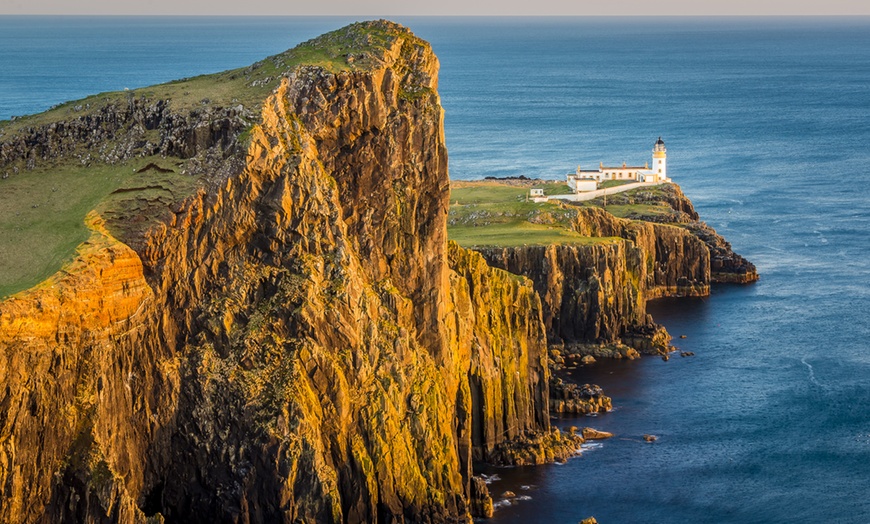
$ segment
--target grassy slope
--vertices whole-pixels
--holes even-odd
[[[194,192],[200,181],[183,174],[182,159],[137,158],[116,166],[95,163],[83,168],[76,158],[62,158],[37,164],[36,168],[0,181],[0,298],[31,287],[57,271],[74,255],[76,246],[89,236],[83,220],[89,211],[96,208],[107,218],[140,223]],[[244,68],[181,80],[130,91],[105,93],[62,104],[46,112],[0,123],[0,141],[31,128],[93,114],[109,104],[125,102],[128,97],[169,100],[171,111],[182,113],[203,105],[226,106],[242,105],[258,114],[263,101],[278,84],[282,75],[300,65],[319,66],[331,72],[369,69],[383,56],[383,51],[397,34],[394,28],[377,24],[359,23],[324,35]],[[133,173],[150,162],[173,169],[174,173]],[[141,188],[113,194],[119,188]],[[9,166],[0,166],[1,173]]]
[[[599,186],[600,189],[620,186],[635,182],[634,180],[605,180],[600,183]]]
[[[88,238],[89,234],[84,222],[84,215],[108,199],[116,198],[112,192],[129,187],[153,187],[165,185],[173,190],[180,198],[189,193],[196,180],[189,177],[180,177],[176,174],[162,174],[152,170],[142,173],[135,172],[152,161],[166,168],[180,169],[163,159],[146,157],[132,160],[126,164],[113,166],[97,165],[86,167],[61,163],[37,168],[23,176],[12,177],[0,185],[0,291],[0,298],[33,286],[57,271],[72,255],[79,244]],[[123,193],[136,198],[143,196],[138,190]]]
[[[619,239],[589,237],[583,236],[573,231],[570,224],[574,215],[572,210],[557,203],[539,203],[527,202],[525,197],[528,192],[528,187],[506,184],[494,181],[455,183],[451,190],[451,202],[448,219],[448,237],[464,247],[487,246],[510,247],[526,245],[571,244],[588,244],[617,241]],[[551,194],[564,193],[568,189],[562,184],[544,184],[545,193]]]

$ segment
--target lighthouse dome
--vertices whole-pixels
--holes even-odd
[[[664,142],[660,135],[654,145],[654,152],[662,152],[666,151]]]

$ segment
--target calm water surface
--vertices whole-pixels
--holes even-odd
[[[591,419],[554,421],[558,424],[592,425],[618,435],[562,466],[502,469],[492,491],[511,489],[531,498],[497,511],[496,523],[545,522],[572,523],[593,514],[603,523],[669,523],[870,522],[870,255],[870,19],[423,19],[399,19],[432,43],[442,62],[441,88],[452,178],[523,175],[558,178],[577,166],[609,162],[646,162],[654,139],[661,134],[667,142],[669,173],[693,201],[703,217],[758,266],[763,280],[752,286],[719,286],[708,299],[663,300],[650,305],[653,315],[696,357],[597,364],[575,378],[600,384],[614,397],[615,412]],[[346,23],[348,19],[296,18],[52,19],[0,17],[0,118],[41,111],[60,101],[244,65]],[[660,436],[654,445],[640,440],[646,432]]]

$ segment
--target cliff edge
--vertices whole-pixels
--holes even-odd
[[[397,24],[383,21],[350,25],[248,69],[164,86],[68,107],[2,128],[0,166],[16,179],[44,174],[67,163],[127,173],[87,217],[88,236],[60,272],[0,303],[0,521],[9,522],[215,522],[467,522],[471,501],[486,502],[485,485],[473,479],[472,460],[506,456],[502,445],[533,435],[550,436],[545,336],[539,300],[529,281],[488,267],[478,255],[446,243],[448,181],[442,110],[437,92],[438,62],[428,44]],[[235,94],[191,103],[204,81],[221,94],[234,87]],[[158,95],[177,90],[187,95],[162,100]]]

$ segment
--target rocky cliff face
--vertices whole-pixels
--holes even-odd
[[[570,456],[582,438],[550,428],[550,411],[589,412],[610,409],[602,390],[551,381],[546,342],[624,344],[663,352],[668,339],[644,311],[647,298],[708,293],[710,281],[747,278],[755,269],[702,223],[681,193],[667,198],[681,218],[678,226],[617,219],[599,209],[580,209],[573,227],[584,235],[616,238],[599,244],[468,251],[446,241],[448,191],[447,160],[437,82],[438,62],[428,45],[398,25],[381,22],[354,25],[305,44],[305,51],[330,66],[298,66],[274,76],[269,68],[290,56],[274,57],[252,82],[245,70],[226,77],[250,86],[277,85],[268,97],[253,104],[201,104],[182,110],[170,100],[124,97],[73,117],[0,134],[0,173],[16,176],[44,162],[117,163],[134,156],[169,155],[202,181],[194,194],[168,207],[152,203],[132,213],[90,213],[91,236],[70,264],[43,284],[0,303],[0,522],[468,522],[471,511],[486,516],[493,508],[484,483],[473,475],[472,460],[528,465]]]
[[[623,239],[588,245],[554,245],[543,247],[490,248],[479,250],[491,265],[532,279],[542,299],[544,320],[550,343],[608,343],[625,342],[648,351],[659,352],[667,350],[667,340],[660,337],[660,331],[646,312],[646,300],[663,296],[702,296],[709,293],[710,275],[709,250],[696,237],[679,227],[620,219],[596,208],[583,208],[579,210],[573,226],[576,231],[591,237],[619,237]]]
[[[758,280],[757,270],[753,264],[732,250],[731,245],[711,227],[701,221],[691,202],[674,183],[655,187],[655,191],[641,190],[618,194],[611,197],[611,204],[642,204],[663,205],[669,207],[673,212],[666,215],[633,215],[628,217],[648,222],[668,223],[684,228],[705,243],[710,252],[710,281],[714,283],[749,283]]]
[[[83,114],[73,119],[37,126],[32,126],[0,142],[0,162],[5,174],[17,173],[22,169],[33,168],[37,162],[74,157],[84,165],[93,162],[114,164],[136,155],[144,156],[159,155],[187,158],[209,151],[218,152],[225,157],[238,153],[236,138],[254,120],[255,115],[240,105],[233,107],[202,107],[185,114],[172,111],[170,102],[163,100],[152,100],[131,96],[126,100],[107,104],[84,114],[85,108],[77,106]]]
[[[675,185],[668,184],[651,191],[639,191],[614,195],[611,204],[665,204],[674,211],[669,215],[635,216],[632,220],[618,218],[597,207],[578,207],[572,228],[583,235],[593,237],[615,237],[623,240],[601,242],[593,245],[560,245],[478,249],[491,265],[532,279],[542,300],[543,316],[550,344],[558,347],[564,344],[600,344],[600,348],[584,347],[581,352],[598,356],[632,356],[622,343],[644,352],[663,353],[668,351],[670,337],[646,312],[646,300],[674,296],[707,296],[712,282],[748,283],[758,279],[755,266],[733,251],[728,243],[710,227],[701,222],[691,203]]]
[[[470,400],[471,456],[477,460],[490,460],[501,444],[507,440],[519,438],[530,432],[549,428],[548,393],[547,341],[541,320],[541,303],[530,280],[488,266],[482,256],[451,243],[449,253],[452,270],[452,303],[456,312],[454,319],[460,353],[470,355],[470,365],[466,370]]]
[[[545,341],[540,302],[529,281],[488,267],[480,256],[446,244],[447,162],[437,84],[437,61],[429,46],[399,26],[381,21],[345,29],[354,39],[375,32],[387,42],[371,68],[333,73],[314,67],[296,67],[265,102],[247,148],[241,146],[234,123],[158,141],[188,154],[202,146],[202,168],[222,173],[147,230],[122,228],[91,214],[92,237],[67,268],[44,284],[0,303],[0,518],[3,522],[140,522],[161,516],[170,522],[401,522],[468,521],[468,496],[481,498],[479,482],[472,482],[471,459],[495,456],[501,445],[530,434],[549,435]],[[40,135],[9,139],[0,149],[10,162],[78,154],[64,145],[78,134]],[[55,128],[70,130],[86,124],[66,122]],[[126,231],[118,240],[108,231]],[[142,124],[161,129],[159,121]]]

